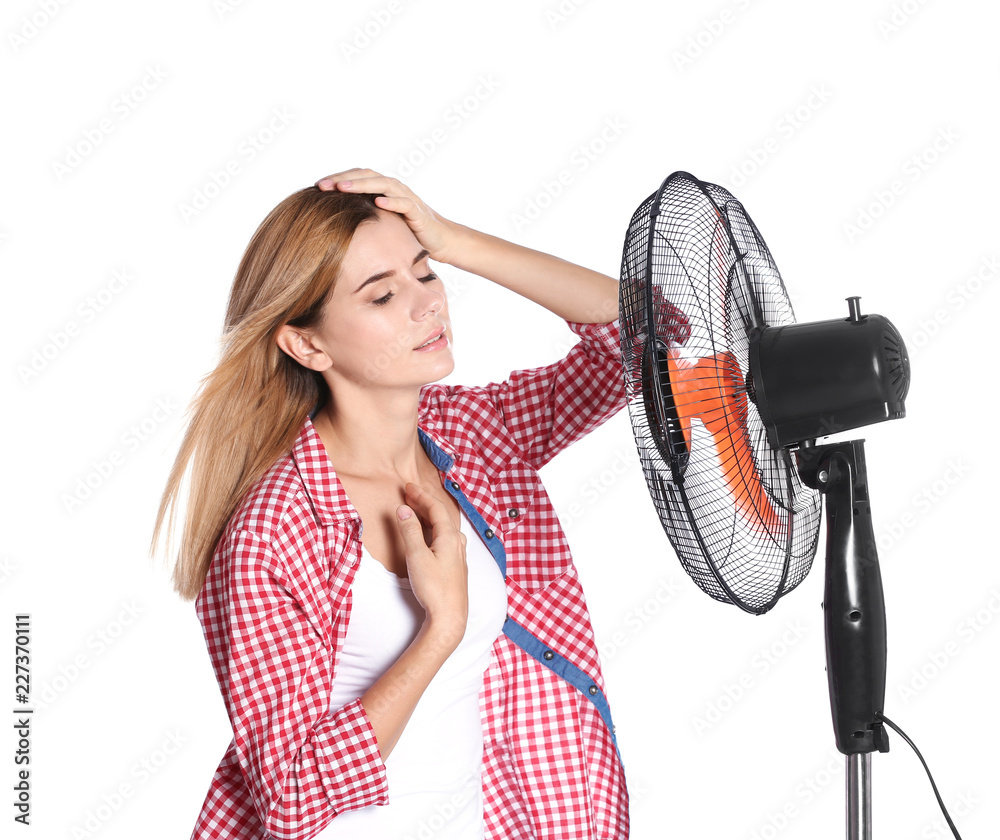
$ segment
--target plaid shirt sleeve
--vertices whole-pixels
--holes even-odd
[[[519,448],[521,457],[532,467],[537,470],[565,448],[583,437],[623,407],[625,400],[618,322],[589,324],[567,321],[569,328],[582,338],[563,359],[550,365],[514,372],[506,381],[485,386],[512,440]]]
[[[322,606],[311,602],[310,588],[298,579],[300,563],[282,561],[284,550],[304,547],[277,545],[254,533],[237,529],[224,541],[212,566],[222,578],[215,582],[217,595],[204,615],[208,645],[235,736],[232,749],[266,835],[283,840],[312,837],[340,811],[387,802],[387,776],[373,730],[358,698],[337,711],[328,709],[334,662],[329,615],[324,620]],[[215,816],[225,822],[224,812]]]

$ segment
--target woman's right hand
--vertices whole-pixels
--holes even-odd
[[[367,168],[355,168],[319,179],[314,185],[321,190],[338,190],[343,192],[376,194],[375,203],[380,208],[400,214],[422,246],[428,250],[432,260],[449,263],[454,257],[463,228],[438,214],[424,202],[407,186],[395,178],[389,177]]]
[[[425,611],[427,629],[440,634],[442,639],[457,646],[465,632],[468,619],[468,575],[465,550],[467,538],[454,525],[444,504],[419,485],[411,482],[405,486],[405,496],[408,503],[397,508],[397,522],[405,547],[408,575],[414,596]],[[422,520],[430,524],[431,540],[429,546],[423,536]]]

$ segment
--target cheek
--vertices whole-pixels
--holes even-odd
[[[385,319],[377,317],[377,313],[364,313],[353,316],[344,316],[329,322],[327,333],[330,344],[342,351],[354,348],[361,349],[367,344],[376,343],[383,337],[385,330]]]
[[[330,336],[330,348],[334,358],[334,364],[343,370],[368,369],[375,360],[380,360],[390,351],[395,357],[400,351],[400,330],[394,328],[390,318],[377,311],[350,318],[344,318],[331,327]]]

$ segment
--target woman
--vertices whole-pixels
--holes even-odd
[[[617,412],[624,404],[617,326],[616,280],[443,219],[399,182],[362,168],[327,177],[284,200],[261,224],[243,257],[231,291],[222,360],[204,384],[160,507],[157,535],[191,465],[190,493],[175,583],[195,603],[235,736],[216,773],[193,834],[195,838],[529,838],[620,838],[628,836],[627,795],[589,617],[564,534],[536,471],[560,451]],[[454,265],[519,293],[563,318],[582,339],[562,361],[480,388],[430,385],[453,371],[452,334],[444,288],[428,260]],[[516,334],[507,323],[495,327],[499,347]]]

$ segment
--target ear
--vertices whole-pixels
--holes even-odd
[[[315,371],[324,371],[332,365],[332,361],[327,354],[314,343],[310,334],[303,330],[285,324],[280,327],[275,336],[276,344],[285,354],[305,367]]]

